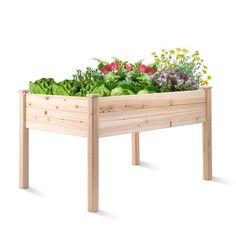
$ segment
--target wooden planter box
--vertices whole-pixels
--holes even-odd
[[[206,180],[212,180],[211,123],[211,87],[206,87],[200,90],[142,95],[136,95],[109,97],[100,97],[97,95],[89,95],[86,97],[78,97],[47,95],[42,95],[30,94],[27,90],[20,91],[20,188],[28,188],[28,155],[29,129],[37,129],[87,137],[88,141],[88,211],[98,211],[98,192],[99,138],[102,137],[128,133],[132,133],[132,164],[139,165],[139,132],[144,131],[186,125],[199,123],[203,123],[203,178]]]

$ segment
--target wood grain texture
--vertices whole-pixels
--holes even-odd
[[[29,121],[26,124],[28,128],[33,129],[40,130],[44,131],[57,133],[62,134],[74,135],[76,136],[87,137],[87,129],[78,129],[71,127],[60,125],[53,125],[50,123],[47,124],[46,122],[44,123]]]
[[[61,119],[54,118],[41,116],[33,115],[27,115],[26,123],[26,127],[29,128],[42,130],[46,127],[51,127],[50,131],[53,132],[59,132],[61,129],[65,134],[70,133],[75,135],[86,136],[86,132],[88,128],[87,122],[71,120]]]
[[[137,132],[133,133],[132,134],[132,164],[135,165],[139,165],[140,163],[140,158],[139,143],[139,133]]]
[[[211,87],[208,87],[204,89],[206,96],[206,120],[203,124],[203,176],[204,180],[212,180],[212,111],[211,106],[212,108],[211,101]]]
[[[26,105],[27,103],[26,112],[26,126],[27,128],[43,130],[53,132],[83,136],[87,136],[88,124],[88,102],[87,98],[76,97],[62,96],[27,94],[26,99]]]
[[[164,115],[157,115],[134,118],[119,120],[105,121],[99,123],[99,129],[100,137],[102,137],[121,134],[151,130],[165,128],[173,127],[177,126],[195,124],[205,122],[205,110],[200,112],[192,112],[176,113]]]
[[[121,111],[139,109],[151,108],[163,106],[167,106],[182,105],[198,103],[205,103],[205,94],[203,90],[194,90],[196,91],[173,92],[153,94],[137,95],[120,96],[112,97],[102,97],[99,99],[100,105],[100,113],[104,113],[114,111]]]
[[[35,94],[27,94],[26,103],[26,107],[39,108],[46,109],[63,111],[78,112],[83,113],[83,112],[87,113],[88,106],[88,102],[86,98],[82,97],[70,96],[47,95]]]
[[[98,95],[95,95],[91,94],[87,96],[88,100],[88,211],[93,212],[97,212],[99,209],[99,144],[98,125],[99,113],[98,111],[99,107],[98,102],[99,98]]]
[[[26,115],[29,116],[33,116],[46,117],[60,119],[76,121],[82,121],[86,123],[87,123],[88,119],[88,117],[87,113],[83,112],[66,111],[56,110],[51,109],[39,108],[27,107],[26,110]]]
[[[190,124],[205,122],[205,90],[197,90],[195,91],[174,92],[168,93],[163,93],[144,95],[109,97],[101,97],[99,100],[100,109],[99,110],[99,132],[101,137],[150,130]]]
[[[190,91],[143,95],[108,97],[99,97],[99,136],[103,137],[106,136],[136,132],[154,129],[165,128],[174,126],[199,123],[204,122],[205,102],[205,90],[199,90],[195,91]],[[27,128],[31,128],[76,135],[87,136],[88,122],[88,97],[73,97],[63,96],[45,95],[27,94],[26,99],[27,108],[26,109],[26,122]]]
[[[29,131],[27,127],[26,129],[26,98],[27,92],[26,90],[23,90],[19,91],[19,187],[22,188],[28,188],[29,186]]]
[[[126,119],[143,117],[148,116],[146,117],[161,115],[165,115],[169,114],[169,115],[177,113],[190,112],[200,112],[205,111],[205,101],[204,103],[188,104],[178,105],[168,106],[164,106],[149,108],[142,108],[129,110],[119,111],[114,111],[102,113],[99,115],[101,123],[102,122],[114,120],[122,120]]]

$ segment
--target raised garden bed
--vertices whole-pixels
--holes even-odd
[[[102,137],[128,133],[132,133],[132,164],[139,165],[139,132],[150,130],[201,123],[203,124],[203,178],[206,180],[212,180],[212,163],[211,140],[211,87],[205,87],[199,90],[178,92],[158,93],[139,95],[119,96],[101,97],[95,94],[91,94],[86,97],[81,97],[31,94],[26,90],[20,91],[20,188],[27,188],[29,185],[28,157],[29,135],[29,129],[38,129],[48,131],[82,136],[88,138],[88,210],[94,212],[99,211],[99,204],[98,200],[99,190],[99,138]]]

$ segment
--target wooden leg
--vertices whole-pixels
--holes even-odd
[[[19,102],[20,100],[19,107],[20,110],[19,115],[19,187],[22,188],[28,188],[29,186],[29,131],[27,127],[26,129],[26,91],[20,91],[20,95]]]
[[[93,212],[97,212],[99,209],[99,147],[98,126],[98,95],[96,95],[90,94],[92,95],[88,95],[89,101],[89,111],[88,132],[88,211]]]
[[[203,123],[203,179],[206,180],[212,180],[212,137],[211,110],[211,88],[207,88],[205,89],[206,95],[206,122]]]
[[[140,163],[139,147],[139,133],[137,132],[133,133],[132,134],[132,164],[135,165],[139,165]]]

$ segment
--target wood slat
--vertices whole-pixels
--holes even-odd
[[[200,103],[205,103],[205,92],[202,90],[194,90],[196,91],[173,92],[153,94],[137,95],[122,96],[112,97],[102,97],[99,99],[100,109],[100,113],[104,113],[114,111],[120,111],[136,109],[151,108],[163,106],[169,106]]]
[[[44,128],[49,131],[54,131],[56,132],[58,128],[58,132],[70,133],[79,135],[81,132],[82,136],[86,136],[85,133],[87,133],[88,126],[86,122],[80,121],[66,120],[49,117],[40,116],[34,115],[27,115],[26,120],[26,127],[29,128],[44,129]]]
[[[125,119],[143,117],[147,117],[161,115],[172,114],[182,112],[200,112],[205,110],[205,103],[197,103],[195,104],[176,105],[172,106],[164,106],[151,108],[137,109],[128,110],[120,111],[113,111],[102,113],[100,113],[100,121],[104,121],[115,120]]]
[[[38,116],[55,118],[60,119],[78,121],[78,122],[81,121],[86,122],[88,121],[88,117],[87,113],[81,112],[62,111],[58,110],[49,109],[39,108],[27,107],[26,111],[26,115],[33,116]]]
[[[99,123],[99,127],[100,135],[101,137],[127,133],[145,131],[155,129],[165,128],[183,125],[186,125],[200,123],[205,122],[205,111],[200,111],[202,112],[187,112],[168,115],[164,115],[160,116],[160,115],[148,117],[133,118],[129,119],[119,120],[106,121],[102,122]]]
[[[82,97],[62,96],[48,95],[28,94],[27,93],[26,100],[26,106],[28,107],[37,108],[50,109],[62,111],[81,112],[87,112],[88,110],[88,102],[86,98]]]
[[[26,124],[28,128],[39,130],[64,134],[74,135],[86,137],[87,135],[87,130],[80,130],[66,127],[58,126],[52,126],[51,124],[47,124],[35,122],[28,121]]]

